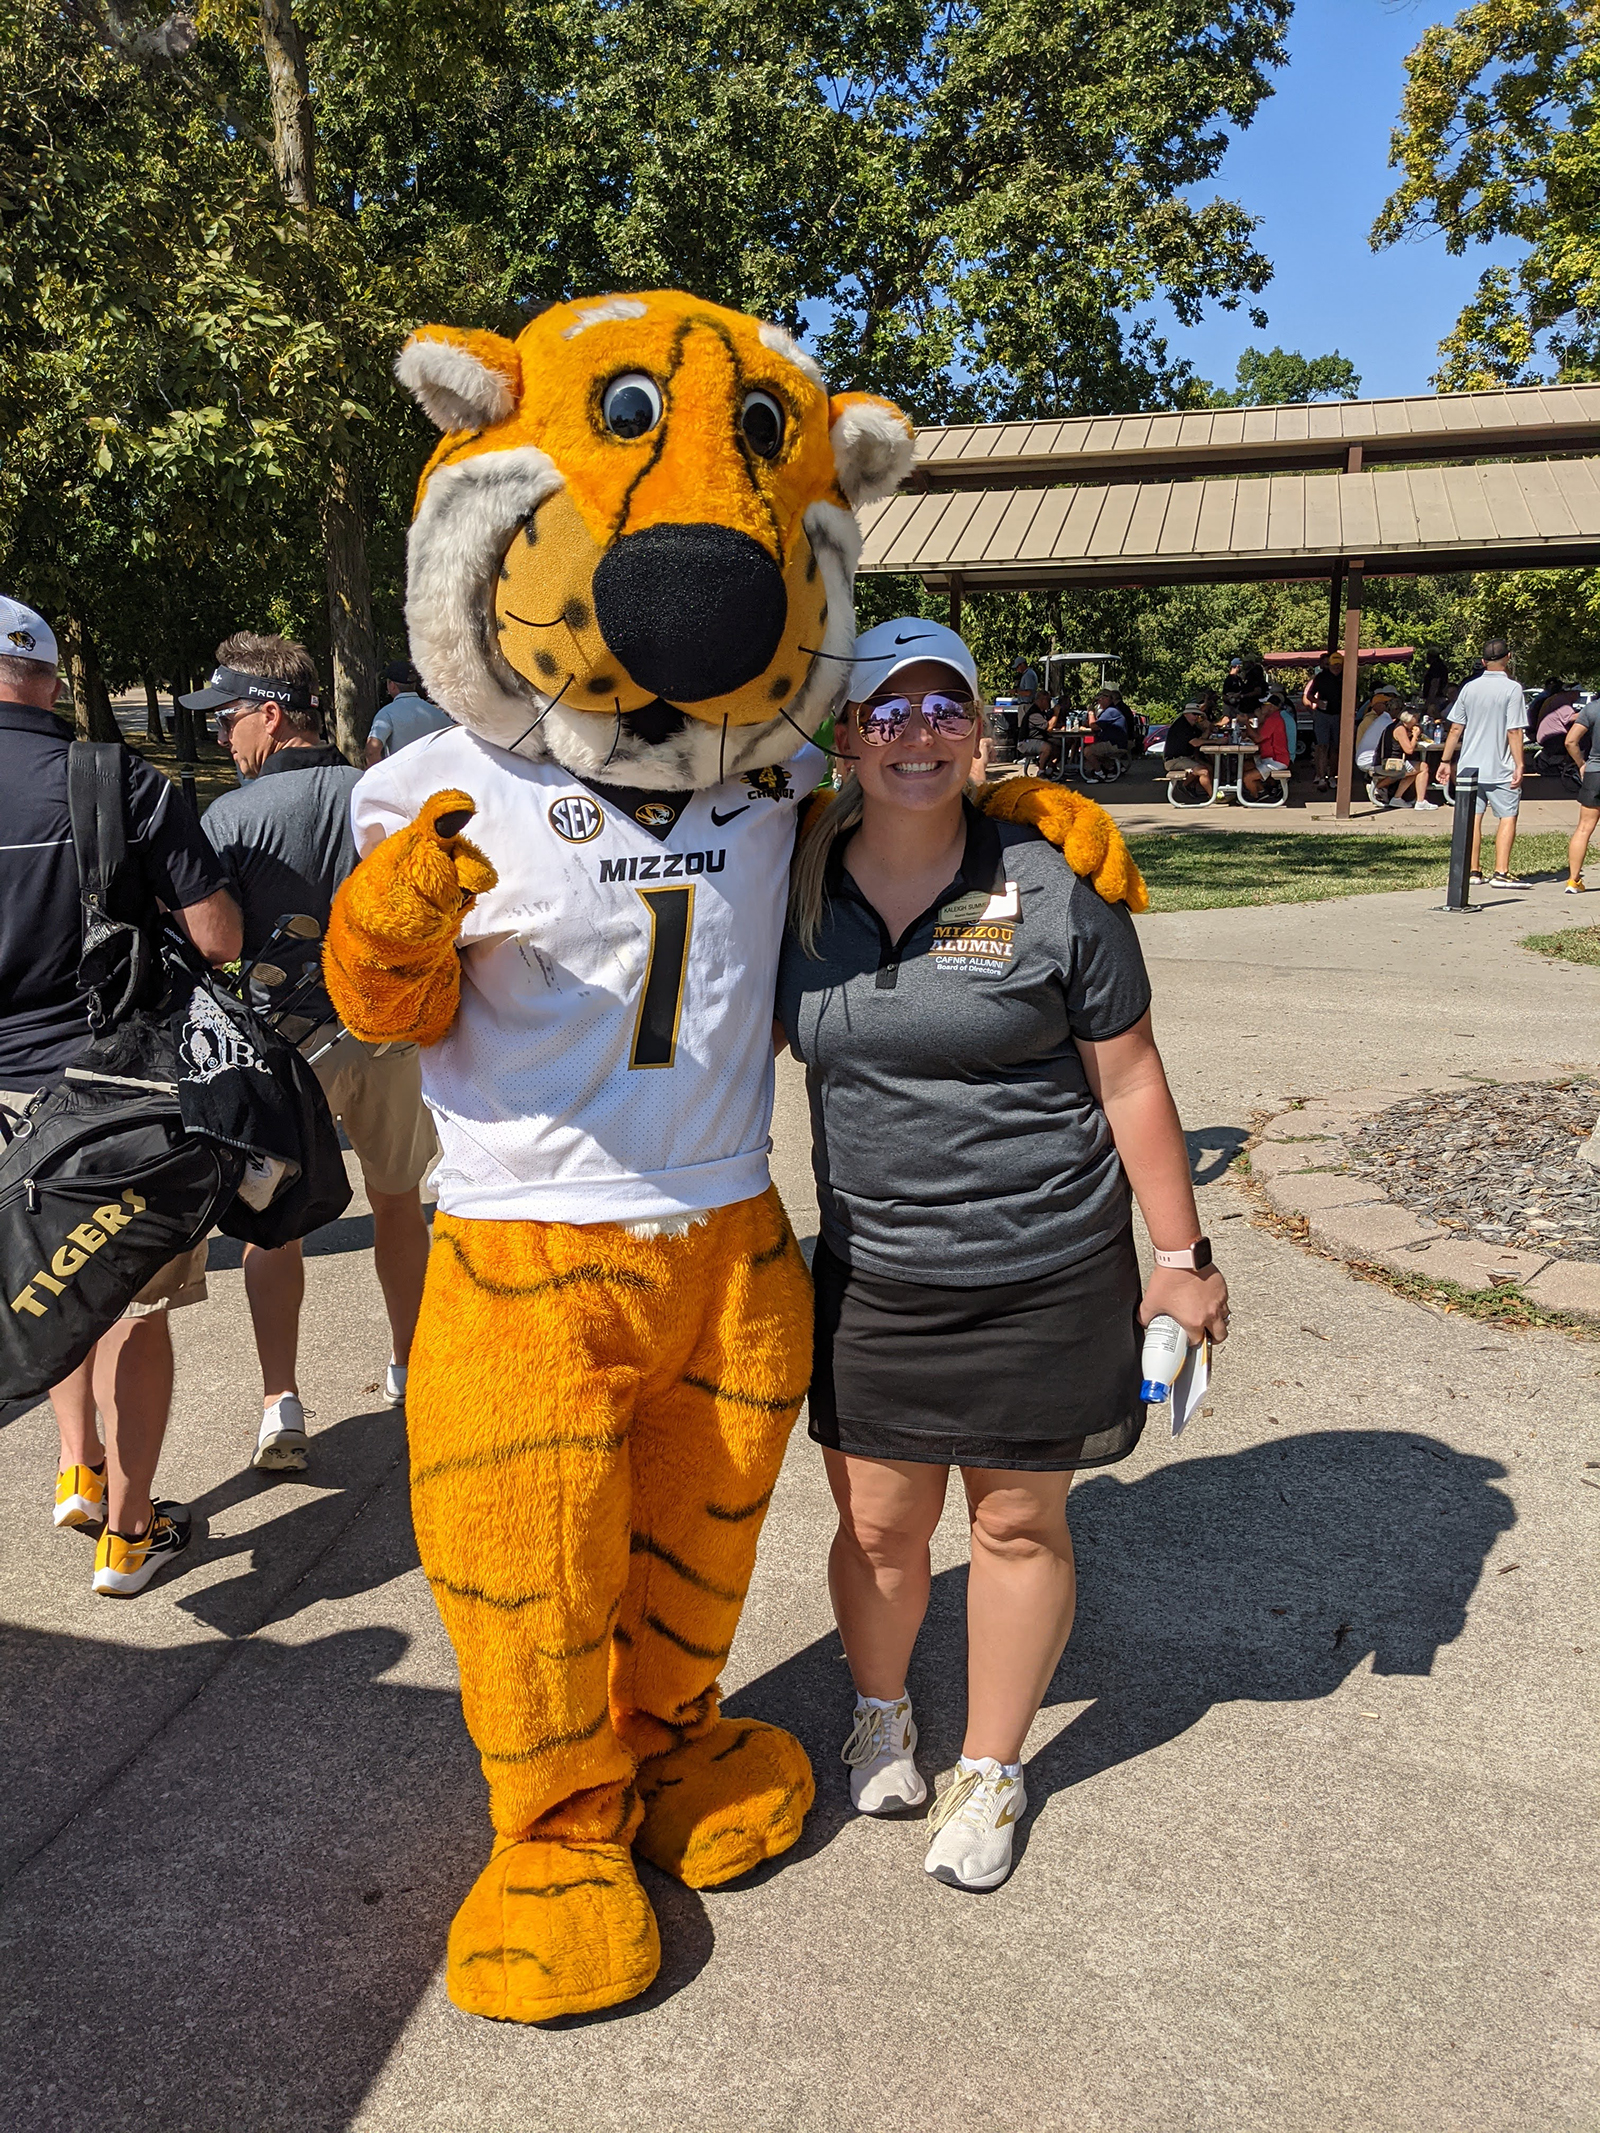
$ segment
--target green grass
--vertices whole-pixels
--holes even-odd
[[[1591,966],[1600,966],[1600,925],[1572,928],[1556,933],[1523,937],[1520,945],[1537,953]]]
[[[1194,830],[1130,836],[1127,844],[1148,885],[1153,912],[1316,901],[1403,889],[1446,888],[1450,848],[1449,836],[1364,836],[1316,832],[1280,834]],[[1522,876],[1558,873],[1565,879],[1567,836],[1558,832],[1519,837],[1512,862]]]

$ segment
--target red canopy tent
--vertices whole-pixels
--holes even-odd
[[[1296,652],[1272,652],[1262,656],[1262,664],[1266,669],[1289,668],[1315,668],[1325,655],[1322,651],[1300,651]],[[1357,653],[1358,665],[1365,666],[1383,663],[1409,662],[1416,657],[1414,647],[1403,646],[1388,648],[1363,648]]]

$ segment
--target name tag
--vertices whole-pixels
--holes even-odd
[[[942,906],[939,913],[940,926],[959,926],[1019,918],[1020,902],[1017,883],[1007,881],[1002,892],[971,891]]]

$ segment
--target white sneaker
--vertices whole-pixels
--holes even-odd
[[[264,1411],[252,1464],[255,1469],[266,1471],[304,1470],[307,1464],[308,1439],[305,1410],[299,1398],[292,1394],[284,1394]]]
[[[1440,803],[1435,803],[1428,800],[1422,800],[1414,803],[1414,811],[1421,812],[1441,811]]]
[[[925,1871],[932,1877],[957,1888],[984,1891],[998,1887],[1011,1872],[1014,1826],[1026,1807],[1026,1793],[1020,1772],[1012,1777],[997,1760],[985,1758],[974,1767],[958,1765],[929,1815],[929,1826],[937,1832],[925,1858]]]
[[[399,1364],[391,1359],[386,1367],[384,1386],[384,1400],[390,1408],[404,1406],[408,1373],[408,1366]]]
[[[918,1735],[907,1696],[893,1703],[858,1697],[853,1729],[841,1753],[841,1760],[851,1767],[850,1783],[852,1802],[858,1812],[871,1815],[895,1814],[923,1803],[928,1788],[913,1759]]]

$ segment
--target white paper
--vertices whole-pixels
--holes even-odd
[[[1197,1410],[1209,1387],[1210,1340],[1204,1336],[1199,1344],[1191,1347],[1172,1387],[1171,1396],[1172,1435],[1177,1438]]]

